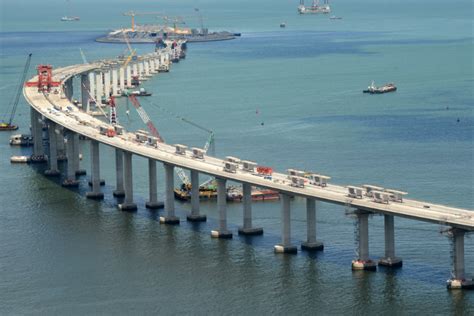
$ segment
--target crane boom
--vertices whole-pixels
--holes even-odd
[[[136,109],[139,115],[142,120],[147,126],[152,135],[158,138],[158,141],[162,143],[164,142],[164,140],[161,136],[146,112],[140,104],[137,99],[135,95],[129,95],[128,97]],[[190,181],[188,177],[186,175],[183,169],[175,166],[175,170],[178,176],[182,182],[186,185],[190,185]]]
[[[8,126],[12,126],[12,124],[16,111],[19,101],[23,86],[24,83],[28,72],[31,60],[32,54],[33,53],[29,53],[20,79],[18,88],[12,105],[12,109],[10,113],[9,121],[8,122]]]

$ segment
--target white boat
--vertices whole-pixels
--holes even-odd
[[[326,14],[330,13],[331,11],[329,4],[329,0],[322,0],[325,2],[321,5],[319,4],[319,0],[313,0],[312,5],[310,6],[305,6],[304,1],[305,0],[300,0],[300,4],[298,7],[298,13],[301,14],[317,14],[321,13]]]
[[[80,19],[80,17],[76,16],[63,16],[61,19],[61,21],[79,21]]]

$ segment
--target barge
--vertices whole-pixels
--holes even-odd
[[[376,94],[381,94],[391,92],[393,92],[397,90],[397,88],[394,83],[388,83],[380,87],[375,86],[375,82],[373,80],[371,84],[366,90],[363,90],[363,93]]]

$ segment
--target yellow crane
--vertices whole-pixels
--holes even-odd
[[[131,27],[132,31],[135,31],[135,16],[152,15],[160,15],[163,13],[159,12],[138,12],[131,10],[133,11],[129,11],[122,14],[125,16],[130,16],[131,18]]]
[[[129,51],[130,53],[123,64],[122,67],[126,67],[136,54],[136,49],[132,49],[132,48],[129,41],[128,37],[124,29],[123,34],[123,36],[126,43]]]

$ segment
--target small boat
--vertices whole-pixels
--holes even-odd
[[[33,139],[31,135],[19,134],[15,134],[17,135],[13,135],[10,137],[9,144],[12,146],[31,146],[33,143]]]
[[[17,130],[18,128],[18,126],[16,125],[14,125],[10,123],[2,123],[4,122],[0,123],[0,131],[6,131]]]
[[[123,97],[124,96],[128,96],[130,95],[139,96],[150,96],[153,94],[148,92],[143,88],[138,89],[140,90],[135,90],[131,91],[126,89],[121,93]]]
[[[373,80],[371,84],[366,90],[363,90],[363,93],[376,94],[381,94],[389,92],[393,92],[397,90],[397,88],[394,83],[388,83],[380,87],[375,86],[375,82]]]
[[[11,163],[26,163],[30,162],[30,157],[26,156],[12,156],[10,160]]]
[[[286,27],[286,23],[282,22],[281,24],[280,22],[280,28],[285,28]]]
[[[76,16],[63,16],[61,19],[61,21],[79,21],[80,19],[80,17]]]
[[[336,16],[335,17],[334,15],[329,18],[332,20],[338,20],[342,19],[342,17]]]

